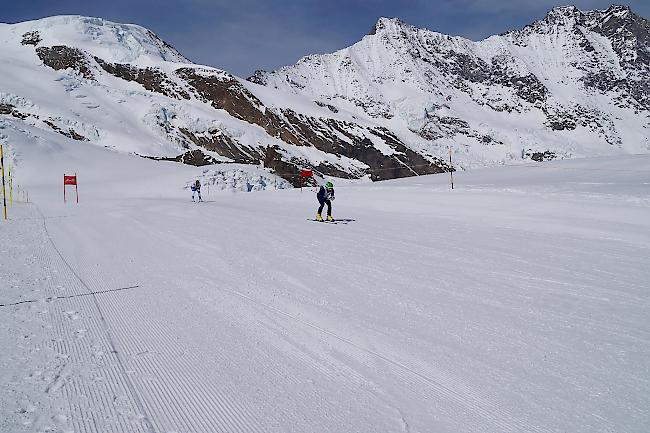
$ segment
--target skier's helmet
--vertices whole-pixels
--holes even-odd
[[[333,187],[333,183],[328,181],[325,185],[327,189],[332,189]]]

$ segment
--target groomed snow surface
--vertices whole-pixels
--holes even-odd
[[[180,432],[648,432],[650,421],[650,156],[629,156],[488,169],[456,174],[456,190],[449,190],[447,174],[337,188],[333,216],[354,221],[334,225],[311,222],[317,208],[313,190],[283,190],[248,193],[209,192],[201,204],[192,203],[183,182],[158,181],[171,164],[124,158],[165,168],[136,177],[125,170],[114,183],[101,182],[98,170],[80,177],[81,204],[62,204],[59,177],[37,183],[31,174],[32,204],[14,203],[8,222],[0,224],[0,346],[0,432],[12,432]],[[189,181],[196,172],[184,166],[177,177]]]

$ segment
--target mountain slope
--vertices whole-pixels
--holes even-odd
[[[206,432],[295,433],[315,432],[572,433],[646,432],[650,421],[650,343],[650,254],[650,155],[560,161],[458,172],[459,188],[450,191],[444,175],[338,187],[334,217],[356,220],[334,226],[304,220],[316,210],[313,196],[290,190],[249,195],[223,195],[202,205],[191,205],[188,196],[159,184],[143,185],[133,169],[116,186],[83,178],[81,206],[60,204],[60,184],[41,186],[37,205],[13,204],[9,221],[0,223],[0,304],[16,304],[0,307],[0,390],[0,431],[9,433],[58,432],[95,433]]]
[[[583,12],[574,7],[555,8],[542,20],[523,29],[477,42],[413,27],[395,19],[380,19],[371,33],[355,45],[332,54],[308,56],[297,63],[269,73],[260,70],[249,80],[274,88],[319,99],[335,107],[370,116],[405,137],[411,132],[420,137],[412,140],[435,154],[441,154],[444,147],[454,146],[460,160],[469,165],[501,163],[529,158],[575,157],[622,153],[644,153],[650,150],[650,24],[627,7],[613,6],[606,10]]]
[[[554,8],[547,17],[523,29],[477,42],[416,28],[395,19],[380,18],[372,32],[355,45],[332,54],[310,56],[272,73],[260,72],[246,81],[219,69],[193,64],[152,32],[137,25],[118,24],[97,18],[62,16],[16,24],[0,24],[0,138],[8,142],[11,158],[20,160],[20,147],[30,141],[24,134],[40,136],[43,141],[54,131],[63,140],[86,142],[121,152],[201,166],[228,162],[263,167],[299,186],[298,170],[303,167],[314,168],[318,177],[366,178],[377,180],[447,171],[447,147],[453,148],[455,163],[463,168],[535,160],[649,152],[650,148],[650,24],[627,8],[614,6],[604,11],[582,12],[573,7]]]
[[[138,26],[118,24],[95,18],[61,16],[31,22],[0,26],[0,61],[7,66],[0,71],[0,120],[11,130],[20,130],[24,124],[46,131],[55,131],[70,139],[88,142],[124,152],[188,162],[197,165],[231,162],[266,166],[295,184],[299,182],[295,175],[299,167],[312,167],[321,175],[358,178],[366,176],[374,180],[438,172],[446,169],[445,164],[431,155],[413,150],[380,123],[370,120],[355,121],[348,113],[334,113],[305,97],[285,95],[239,79],[224,71],[193,64],[151,32]]]

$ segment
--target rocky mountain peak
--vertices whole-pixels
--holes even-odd
[[[627,6],[614,5],[603,11],[593,11],[587,14],[587,18],[583,25],[611,40],[612,46],[622,61],[645,66],[647,74],[650,66],[650,21],[636,14]]]
[[[585,25],[592,27],[600,26],[617,27],[623,27],[628,25],[636,19],[641,18],[634,13],[629,6],[613,5],[605,10],[596,10],[586,13],[585,18]]]
[[[630,16],[633,12],[631,10],[630,6],[622,5],[613,5],[608,8],[608,9],[604,11],[604,15],[613,15],[617,16],[621,18],[626,18]]]
[[[574,6],[561,6],[552,8],[543,19],[531,25],[535,28],[542,28],[547,26],[560,27],[571,27],[581,22],[583,18],[583,12]]]
[[[380,33],[397,33],[403,31],[405,27],[410,27],[408,25],[398,18],[389,18],[381,17],[374,26],[369,34],[374,35]]]
[[[560,6],[552,8],[549,12],[546,17],[579,17],[582,13],[577,7],[572,5],[566,6]]]

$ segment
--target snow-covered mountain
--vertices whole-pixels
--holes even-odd
[[[572,7],[553,9],[545,19],[523,29],[477,42],[413,27],[394,19],[380,19],[371,33],[351,47],[332,54],[309,56],[297,63],[274,72],[259,72],[246,81],[219,69],[194,64],[152,32],[137,25],[118,24],[94,17],[60,16],[16,24],[0,24],[0,139],[8,144],[11,158],[21,160],[21,147],[36,142],[52,147],[61,140],[99,146],[120,152],[195,165],[231,163],[261,166],[298,185],[297,169],[310,166],[321,176],[383,179],[447,171],[447,146],[454,150],[456,162],[465,167],[542,159],[650,152],[650,24],[626,8],[614,6],[606,11],[582,12]]]
[[[231,162],[263,166],[295,184],[299,182],[296,173],[300,167],[313,167],[318,174],[351,178],[369,177],[374,180],[445,171],[444,162],[404,141],[373,118],[355,119],[352,113],[335,113],[304,96],[287,94],[240,79],[224,71],[192,63],[150,31],[138,26],[118,24],[99,19],[75,16],[59,16],[14,25],[0,24],[0,33],[0,136],[15,154],[20,154],[19,143],[26,141],[25,136],[38,136],[44,141],[52,141],[46,135],[55,132],[65,139],[87,142],[123,152],[198,165]]]
[[[452,146],[465,164],[494,164],[530,158],[537,159],[576,157],[621,153],[644,153],[650,151],[650,23],[626,7],[613,6],[606,10],[583,12],[574,7],[557,7],[543,19],[522,29],[476,42],[460,37],[453,37],[408,25],[397,19],[380,19],[370,34],[352,46],[331,54],[307,56],[297,63],[269,73],[260,71],[248,79],[272,88],[307,96],[359,116],[368,115],[405,138],[408,130],[422,140],[409,138],[436,154],[442,154],[442,148]]]

